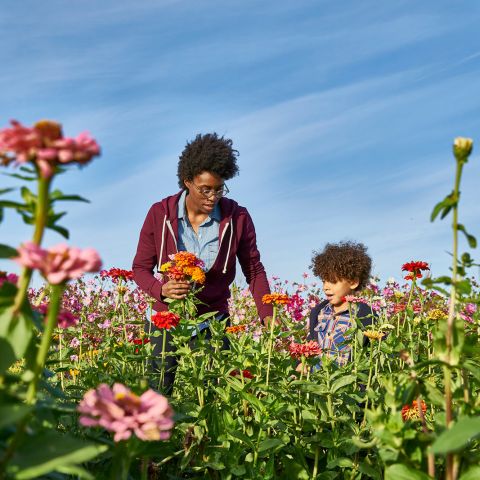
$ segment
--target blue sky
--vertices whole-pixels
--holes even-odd
[[[399,276],[402,263],[416,259],[431,262],[434,275],[448,273],[451,232],[448,221],[429,223],[432,206],[451,190],[455,165],[450,148],[455,136],[470,136],[480,145],[480,37],[478,27],[480,4],[477,0],[336,1],[230,0],[226,1],[98,0],[67,1],[3,0],[0,15],[0,61],[3,67],[0,79],[1,127],[13,117],[28,125],[43,117],[62,121],[66,136],[89,130],[102,146],[103,155],[82,170],[73,169],[54,184],[66,193],[78,193],[90,199],[92,204],[71,204],[63,223],[71,232],[71,245],[97,247],[106,266],[130,268],[144,216],[152,203],[177,191],[176,164],[184,145],[198,133],[214,131],[231,138],[239,152],[240,175],[229,182],[230,196],[249,209],[255,222],[260,250],[268,273],[295,281],[307,270],[313,250],[321,249],[325,243],[351,239],[366,243],[373,258],[375,273],[382,277]],[[465,170],[460,217],[472,233],[480,237],[479,188],[480,161],[477,148]],[[30,237],[30,231],[9,211],[0,229],[1,242],[16,245]],[[58,243],[62,238],[53,233],[46,236],[45,246]],[[16,181],[3,177],[1,186],[15,185]],[[16,270],[2,261],[1,269]]]

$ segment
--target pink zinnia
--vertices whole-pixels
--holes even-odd
[[[290,355],[294,358],[308,357],[315,356],[319,356],[322,352],[320,347],[317,342],[313,340],[302,344],[300,343],[291,342],[288,348]]]
[[[47,250],[43,249],[32,242],[25,242],[18,250],[19,256],[14,259],[16,262],[25,267],[33,269],[38,269],[50,284],[59,284],[72,279],[80,278],[84,273],[91,272],[97,272],[101,266],[101,260],[96,250],[89,248],[82,250],[76,247],[69,247],[65,244],[60,244]]]
[[[11,128],[5,128],[0,131],[0,157],[6,158],[8,162],[15,159],[18,163],[26,163],[35,153],[37,148],[41,146],[41,137],[39,132],[33,128],[26,127],[16,120],[11,120]],[[7,151],[14,155],[14,158],[10,158],[6,156]]]
[[[173,417],[173,411],[166,398],[150,389],[140,396],[135,395],[124,385],[117,383],[111,388],[105,384],[99,385],[96,390],[92,389],[86,392],[77,410],[81,413],[80,420],[81,425],[89,427],[100,426],[114,433],[114,441],[128,440],[134,433],[140,440],[146,441],[165,440],[169,438],[174,424]]]

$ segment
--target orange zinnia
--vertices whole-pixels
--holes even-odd
[[[244,332],[246,329],[246,325],[244,324],[240,325],[238,325],[230,326],[226,328],[226,333],[230,333],[233,334],[240,332]]]
[[[287,294],[279,293],[273,293],[271,294],[265,294],[262,298],[262,302],[265,304],[284,305],[289,303],[290,299],[288,295]]]

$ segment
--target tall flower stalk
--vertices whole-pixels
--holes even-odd
[[[454,332],[456,320],[458,321],[456,310],[458,290],[457,292],[457,284],[459,279],[458,270],[458,234],[459,230],[458,215],[458,206],[460,195],[460,185],[464,164],[467,162],[473,146],[473,142],[469,139],[461,138],[456,138],[453,147],[454,155],[456,159],[456,172],[453,192],[450,196],[452,213],[452,226],[453,238],[452,261],[452,269],[449,310],[447,322],[445,363],[444,372],[446,423],[447,429],[451,425],[453,418],[452,389],[452,373],[450,367],[452,360],[452,351],[454,347]],[[455,457],[452,453],[448,453],[446,460],[446,480],[455,480],[457,476],[455,465]]]

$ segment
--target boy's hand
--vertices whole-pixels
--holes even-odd
[[[190,282],[184,281],[170,280],[162,285],[161,294],[164,297],[175,299],[181,299],[185,298],[187,294],[190,290],[192,286]]]
[[[308,365],[304,365],[301,363],[299,363],[296,368],[296,371],[301,373],[304,375],[306,375],[308,372]],[[302,373],[302,368],[303,368],[303,372]]]

